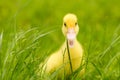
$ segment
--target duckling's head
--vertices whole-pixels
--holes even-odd
[[[77,35],[79,31],[79,28],[76,15],[74,14],[70,14],[70,13],[66,15],[65,15],[63,19],[63,22],[62,31],[64,35],[68,41],[69,46],[70,48],[74,47],[74,43]]]

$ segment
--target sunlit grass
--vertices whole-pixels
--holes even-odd
[[[36,70],[39,68],[39,64],[44,61],[45,58],[52,52],[50,48],[54,48],[56,46],[50,47],[51,43],[50,41],[47,41],[51,38],[48,38],[51,34],[56,32],[56,28],[54,29],[48,30],[44,32],[45,31],[39,31],[39,28],[31,28],[33,29],[29,29],[26,31],[19,32],[15,34],[16,35],[10,38],[12,38],[10,42],[9,40],[7,44],[8,46],[5,53],[2,50],[1,50],[1,54],[3,54],[3,53],[6,55],[3,57],[1,57],[1,70],[0,68],[1,74],[1,79],[3,80],[7,80],[11,79],[14,80],[18,79],[19,80],[23,79],[27,80],[30,79],[34,80],[39,79],[37,80],[42,79],[41,77],[36,74]],[[120,67],[119,69],[120,65],[119,61],[120,55],[119,49],[120,39],[119,30],[116,30],[112,36],[109,43],[106,44],[108,44],[104,49],[103,46],[107,45],[105,44],[101,44],[100,47],[100,52],[96,54],[97,50],[98,49],[89,50],[91,51],[85,49],[85,51],[86,57],[85,55],[86,63],[86,73],[84,74],[84,78],[88,80],[95,79],[101,79],[106,80],[115,79],[119,79],[120,75],[120,71],[119,73]],[[0,35],[0,43],[1,49],[2,49],[2,44],[3,46],[2,40],[4,40],[4,33],[3,31]],[[46,76],[49,77],[46,79],[50,79],[52,77],[53,77],[52,79],[56,79],[54,78],[57,73],[56,71],[55,73],[50,76]],[[94,47],[92,46],[96,47],[96,44],[92,43],[92,44],[86,46],[91,49],[89,46]],[[78,78],[73,76],[73,80],[78,80]],[[47,46],[47,49],[43,47]],[[45,43],[43,44],[41,46],[41,43]],[[118,28],[116,29],[119,29],[119,25]],[[91,53],[91,55],[88,54]],[[64,77],[63,80],[65,79]],[[91,36],[93,36],[92,34]],[[115,35],[117,36],[114,36]],[[46,43],[47,42],[49,43]]]

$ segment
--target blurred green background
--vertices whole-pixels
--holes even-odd
[[[1,0],[0,3],[0,26],[3,28],[5,28],[5,25],[11,21],[13,19],[15,19],[17,25],[17,29],[19,27],[23,29],[26,27],[29,27],[26,25],[38,25],[53,26],[60,25],[62,24],[62,20],[63,16],[67,13],[74,13],[78,16],[79,22],[80,25],[81,23],[81,26],[89,24],[94,25],[100,24],[104,24],[111,23],[111,25],[114,24],[119,24],[120,16],[120,4],[119,0],[113,0],[115,1],[109,0],[78,0],[74,1],[70,0],[61,1],[53,0],[50,1],[46,0],[47,1],[41,0],[6,0],[7,1]],[[87,24],[84,24],[85,23]]]
[[[63,0],[59,0],[61,1],[55,0],[0,0],[0,66],[1,66],[0,70],[0,74],[1,80],[17,80],[15,79],[23,80],[27,80],[32,79],[35,74],[33,68],[38,66],[44,59],[46,57],[54,51],[57,50],[64,41],[64,37],[62,34],[61,30],[62,24],[62,20],[65,14],[69,13],[73,13],[77,15],[78,19],[78,23],[80,27],[80,31],[78,37],[79,43],[80,41],[83,46],[84,50],[84,52],[86,56],[87,69],[85,77],[86,77],[86,80],[119,80],[120,78],[120,44],[120,1],[118,0]],[[28,71],[28,67],[23,67],[25,62],[29,67],[30,72]],[[31,54],[34,55],[31,61]],[[16,65],[19,69],[19,70],[15,67]],[[11,70],[11,72],[7,72],[7,71]],[[27,78],[23,77],[27,76]],[[39,60],[35,60],[38,59],[39,57]],[[41,35],[42,37],[39,36]],[[42,60],[41,58],[42,55]]]

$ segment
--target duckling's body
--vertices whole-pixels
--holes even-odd
[[[62,31],[64,35],[66,38],[66,39],[62,46],[61,46],[59,50],[52,54],[50,56],[45,64],[43,68],[45,72],[45,73],[50,74],[56,71],[58,71],[59,75],[60,76],[65,75],[63,76],[67,75],[70,75],[72,71],[73,71],[73,72],[78,69],[81,65],[83,61],[82,62],[83,54],[83,50],[81,45],[78,41],[76,37],[76,35],[77,35],[79,31],[79,27],[77,23],[77,17],[73,14],[68,14],[64,17],[63,22],[63,24]],[[70,57],[69,59],[68,52],[68,48],[70,53]],[[71,60],[71,64],[70,62]],[[71,69],[72,67],[72,70]],[[81,75],[81,72],[80,73]]]
[[[55,71],[57,71],[55,70],[62,68],[60,69],[64,68],[66,73],[66,74],[70,74],[71,72],[69,60],[67,48],[66,41],[65,41],[61,48],[50,56],[46,64],[46,68],[45,72],[47,73],[51,73]],[[73,71],[77,70],[80,66],[82,59],[83,54],[83,50],[80,44],[76,39],[75,41],[74,48],[70,48],[70,50],[69,48],[70,54],[72,65],[72,67]]]

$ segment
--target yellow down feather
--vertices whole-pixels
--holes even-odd
[[[78,41],[75,35],[75,39],[71,40],[68,40],[67,38],[67,34],[69,34],[69,31],[67,30],[71,29],[74,31],[70,33],[70,35],[74,34],[77,35],[79,31],[79,27],[77,23],[77,19],[76,15],[72,14],[68,14],[63,18],[63,22],[62,31],[66,39],[62,46],[61,46],[59,50],[51,54],[46,61],[46,62],[43,67],[43,69],[44,73],[48,74],[52,74],[53,72],[58,71],[58,77],[62,77],[63,75],[66,76],[64,75],[68,76],[72,73],[71,72],[70,62],[67,49],[67,39],[70,45],[73,45],[73,47],[69,47],[70,56],[72,65],[72,68],[73,72],[75,71],[82,65],[83,61],[82,62],[83,58],[83,50],[81,45]],[[81,69],[83,70],[79,73],[80,75],[84,73],[84,69]],[[69,42],[72,41],[71,43]],[[74,46],[73,44],[74,42]]]

